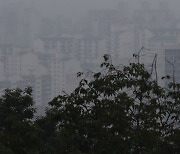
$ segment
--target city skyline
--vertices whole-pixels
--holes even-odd
[[[180,22],[171,7],[168,3],[156,3],[157,5],[150,6],[148,1],[143,1],[146,3],[137,3],[133,10],[129,9],[132,7],[130,1],[114,1],[111,6],[107,6],[105,0],[102,7],[90,5],[86,2],[87,8],[84,8],[85,13],[76,20],[72,20],[64,14],[59,14],[55,11],[56,16],[53,17],[44,15],[42,10],[38,10],[38,1],[31,6],[13,2],[13,5],[5,5],[0,11],[0,46],[1,64],[0,71],[1,87],[5,88],[9,88],[18,86],[23,87],[31,84],[34,89],[34,93],[35,101],[40,105],[46,105],[51,99],[59,94],[64,90],[70,92],[78,83],[78,78],[76,81],[76,72],[97,69],[102,61],[103,54],[110,54],[114,63],[126,64],[133,55],[138,53],[141,47],[144,47],[143,53],[147,56],[147,64],[151,63],[152,59],[155,54],[159,54],[160,58],[158,70],[159,69],[160,75],[164,75],[165,71],[165,48],[173,49],[180,45]],[[61,1],[64,6],[76,8],[80,1],[69,1]],[[43,3],[48,6],[49,0]],[[87,1],[92,4],[95,4],[95,1]],[[71,11],[67,9],[71,15],[75,10]],[[74,7],[73,3],[77,3]],[[153,52],[147,52],[147,50]]]

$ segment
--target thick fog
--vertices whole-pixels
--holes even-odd
[[[109,9],[116,8],[118,2],[123,1],[121,0],[0,0],[0,4],[2,8],[4,4],[9,4],[10,5],[17,2],[21,5],[23,3],[24,3],[28,6],[32,6],[36,8],[36,9],[44,14],[44,15],[52,17],[56,14],[58,13],[62,13],[62,14],[67,16],[68,17],[73,17],[82,16],[90,9]],[[173,0],[169,1],[165,0],[150,0],[152,1],[146,0],[124,0],[129,3],[130,10],[132,10],[138,7],[139,7],[140,3],[144,1],[149,1],[152,6],[157,7],[159,1],[160,2],[168,2],[170,8],[177,12],[179,9],[180,1],[178,0]]]
[[[143,47],[142,55],[146,55],[142,59],[147,65],[151,64],[155,54],[158,54],[158,70],[160,75],[172,73],[172,69],[166,64],[166,59],[172,62],[179,61],[178,56],[179,52],[173,50],[180,50],[180,10],[179,12],[180,0],[174,0],[169,1],[163,0],[133,0],[0,0],[0,83],[1,89],[32,86],[35,101],[38,106],[44,106],[54,97],[58,95],[63,91],[71,92],[78,84],[78,80],[76,77],[76,72],[90,70],[94,71],[98,70],[104,54],[110,54],[115,64],[128,64],[133,54],[138,52]],[[177,73],[177,80],[179,80]],[[172,50],[175,52],[170,52]]]

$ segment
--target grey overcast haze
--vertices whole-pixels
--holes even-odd
[[[180,154],[180,0],[0,0],[0,154],[122,154]]]
[[[49,101],[63,91],[71,92],[78,84],[78,80],[76,76],[77,71],[98,70],[104,54],[111,54],[114,63],[119,63],[126,64],[131,59],[133,54],[138,52],[142,46],[149,51],[143,50],[144,54],[147,59],[143,58],[147,65],[151,63],[154,54],[158,54],[160,64],[158,65],[160,74],[171,73],[172,70],[166,66],[164,58],[168,58],[165,52],[167,48],[179,48],[180,42],[180,13],[179,8],[180,4],[180,0],[98,0],[0,0],[0,81],[1,89],[17,87],[22,88],[30,85],[33,89],[33,94],[35,101],[38,106],[46,106]],[[174,57],[170,56],[169,59],[174,60]]]
[[[121,0],[0,0],[0,4],[5,4],[9,3],[9,4],[18,2],[21,3],[26,3],[27,5],[36,7],[39,11],[44,13],[46,15],[52,17],[56,14],[58,13],[62,13],[68,17],[72,17],[83,16],[86,11],[90,9],[107,9],[116,8],[118,2],[123,1]],[[158,2],[162,2],[164,1],[169,3],[171,9],[174,9],[174,11],[178,12],[180,4],[180,1],[178,0],[168,0],[170,1],[164,0],[124,0],[129,3],[129,9],[134,9],[138,7],[140,2],[146,1],[151,3],[153,6],[157,6],[158,4]]]

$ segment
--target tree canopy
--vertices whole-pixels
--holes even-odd
[[[93,73],[89,73],[88,77],[81,72],[77,74],[81,79],[78,87],[70,94],[64,93],[54,98],[49,104],[44,117],[40,117],[33,121],[32,119],[34,114],[33,102],[30,89],[20,90],[21,89],[11,90],[6,90],[4,95],[0,98],[0,146],[3,151],[8,150],[13,153],[18,153],[57,154],[61,153],[66,154],[104,154],[108,153],[117,154],[127,153],[132,154],[167,154],[171,153],[176,154],[180,153],[180,84],[175,82],[174,78],[167,76],[161,78],[166,81],[167,85],[163,87],[162,85],[158,84],[157,78],[153,78],[153,64],[151,70],[147,69],[145,65],[139,61],[131,63],[127,66],[114,66],[109,55],[104,55],[104,61],[101,65],[101,71]]]
[[[180,100],[180,84],[177,83],[168,76],[161,78],[169,82],[168,87],[163,87],[158,84],[157,80],[152,78],[152,73],[145,68],[145,65],[138,62],[129,64],[129,66],[114,66],[111,61],[110,56],[106,55],[104,57],[104,61],[101,65],[102,71],[90,74],[92,75],[91,79],[86,78],[82,78],[77,88],[70,94],[61,95],[55,98],[50,104],[52,108],[48,112],[56,123],[56,133],[59,137],[59,140],[57,144],[57,151],[62,151],[62,153],[72,153],[76,152],[83,153],[134,153],[178,153],[180,146],[179,138]],[[81,76],[82,72],[77,74]]]
[[[32,120],[34,116],[35,110],[33,106],[34,104],[32,96],[32,89],[28,87],[27,89],[22,90],[18,88],[16,89],[6,89],[0,99],[0,153],[17,154],[35,154],[38,147],[34,147],[33,142],[35,143],[38,142],[38,138],[34,136],[35,132],[35,128],[34,128]]]

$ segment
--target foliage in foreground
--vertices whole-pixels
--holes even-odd
[[[80,152],[85,153],[178,153],[180,147],[179,143],[179,133],[180,94],[180,84],[175,83],[174,80],[169,80],[168,88],[164,88],[158,85],[157,80],[153,80],[151,74],[145,68],[144,64],[138,63],[132,63],[128,66],[120,67],[116,67],[112,64],[109,56],[105,54],[104,61],[101,66],[103,71],[93,74],[93,80],[82,79],[78,87],[69,95],[67,94],[56,97],[50,104],[52,107],[48,112],[56,123],[56,133],[59,137],[59,141],[57,143],[57,151],[62,151],[62,153]],[[163,79],[169,78],[168,76]]]
[[[0,153],[5,154],[11,154],[15,153],[22,154],[36,153],[38,147],[33,147],[33,143],[34,143],[38,142],[38,138],[34,135],[36,134],[35,128],[33,125],[32,120],[34,116],[35,110],[33,106],[34,103],[32,97],[32,90],[31,88],[27,88],[23,90],[19,89],[6,89],[0,99]]]
[[[55,98],[49,103],[50,107],[46,112],[45,116],[32,121],[34,111],[31,94],[26,91],[18,90],[13,91],[9,89],[0,100],[0,137],[0,149],[9,150],[16,154],[21,153],[53,154],[68,153],[106,154],[110,153],[115,154],[128,153],[137,154],[141,153],[146,154],[153,154],[180,153],[180,115],[180,85],[168,76],[163,78],[169,84],[165,88],[159,85],[156,79],[152,78],[151,71],[147,71],[144,65],[138,62],[132,63],[128,66],[116,67],[112,64],[109,55],[104,55],[104,61],[101,66],[102,71],[96,73],[92,73],[91,79],[83,78],[80,82],[78,87],[70,94],[61,95]],[[77,74],[82,77],[82,73]]]

